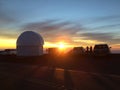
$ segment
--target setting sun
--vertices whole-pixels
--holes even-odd
[[[66,48],[65,47],[64,43],[60,43],[59,46],[60,49]]]
[[[63,42],[59,42],[58,44],[58,48],[60,51],[64,51],[66,48],[65,43]]]

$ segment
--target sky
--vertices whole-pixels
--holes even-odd
[[[84,47],[89,46],[93,46],[96,44],[106,43],[110,46],[113,52],[120,52],[120,0],[0,0],[0,49],[12,48],[16,48],[16,41],[18,37],[22,32],[27,31],[33,31],[37,32],[44,38],[45,42],[45,47],[51,47],[60,42],[63,42],[69,47],[83,46]]]

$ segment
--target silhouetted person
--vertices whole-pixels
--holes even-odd
[[[92,46],[90,46],[90,51],[92,54]]]
[[[86,52],[89,52],[89,47],[87,45],[86,50]]]

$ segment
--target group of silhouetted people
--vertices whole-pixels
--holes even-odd
[[[92,53],[93,51],[93,50],[92,46],[88,47],[87,45],[86,50],[87,53]]]

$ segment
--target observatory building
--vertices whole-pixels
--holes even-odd
[[[31,31],[27,31],[23,32],[18,38],[17,41],[17,56],[38,56],[43,54],[43,47],[44,41],[42,37],[42,36],[35,32]]]

